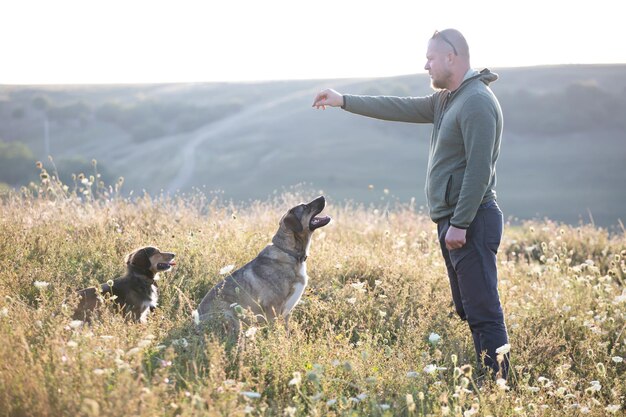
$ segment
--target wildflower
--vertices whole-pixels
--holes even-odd
[[[350,284],[352,288],[356,289],[356,290],[361,292],[365,292],[365,282],[359,282],[357,283],[352,283]]]
[[[357,300],[355,300],[357,299],[353,297],[352,298],[348,298],[347,297],[346,302],[350,304],[355,304]]]
[[[509,389],[509,388],[506,384],[506,380],[501,378],[499,378],[496,380],[496,384],[499,390],[505,391]]]
[[[245,333],[245,336],[249,338],[254,338],[255,335],[258,329],[257,327],[253,326],[252,326],[248,328]]]
[[[625,360],[622,357],[618,356],[614,356],[611,358],[614,363],[621,363]]]
[[[382,318],[386,317],[387,313],[385,311],[379,310],[379,316]]]
[[[618,405],[607,405],[609,406],[605,407],[605,410],[613,414],[614,414],[621,409],[621,405],[617,404]]]
[[[188,342],[185,338],[180,338],[182,339],[177,339],[173,340],[171,344],[175,346],[180,346],[184,348],[188,347],[189,343]]]
[[[98,369],[94,369],[93,372],[94,374],[99,376],[104,374],[107,372],[103,369],[97,368]]]
[[[541,376],[537,378],[537,381],[545,387],[549,387],[552,385],[552,381],[545,377]]]
[[[193,310],[192,313],[192,318],[195,325],[199,325],[200,323],[200,319],[199,314],[197,310]]]
[[[297,409],[294,407],[288,407],[284,409],[283,415],[289,417],[294,417],[296,413]]]
[[[225,275],[229,273],[234,269],[235,265],[231,264],[221,268],[219,272],[220,275]]]
[[[337,400],[335,399],[331,399],[326,402],[326,405],[329,407],[331,407],[336,404]]]
[[[49,285],[49,283],[45,281],[35,281],[33,285],[37,288],[41,290],[47,288]]]
[[[429,336],[429,339],[428,339],[431,344],[434,345],[438,344],[441,338],[437,333],[432,332]]]
[[[298,386],[301,382],[301,373],[299,372],[294,372],[293,374],[293,378],[289,381],[288,385],[291,386],[293,385]]]
[[[414,412],[416,409],[416,407],[412,394],[408,393],[407,395],[406,393],[406,400],[407,408],[409,412]]]
[[[433,364],[428,364],[430,365],[425,366],[423,370],[424,370],[425,373],[429,374],[433,374],[436,372],[437,368],[437,366]]]
[[[261,394],[256,392],[250,391],[243,391],[239,393],[243,394],[242,395],[250,399],[256,399],[261,398]]]
[[[367,398],[367,394],[366,393],[362,393],[358,395],[357,394],[357,399],[360,401],[362,401],[366,399]]]
[[[589,393],[598,392],[600,391],[602,387],[599,381],[595,380],[590,382],[591,386],[586,389],[587,392]]]
[[[3,307],[0,311],[0,316],[3,317],[7,317],[8,315],[8,311],[9,311],[7,307]]]
[[[418,376],[418,373],[414,371],[411,371],[407,372],[406,376],[409,378],[414,378]]]
[[[418,399],[421,401],[425,400],[424,399],[424,393],[420,391],[418,394]]]
[[[254,411],[254,407],[252,407],[248,405],[244,408],[244,413],[246,414],[250,414]]]
[[[388,404],[380,404],[378,405],[381,410],[385,411],[390,409],[390,405]]]
[[[442,406],[441,409],[441,415],[444,416],[448,416],[450,413],[450,408],[447,406]]]
[[[73,348],[77,347],[78,345],[78,343],[72,340],[71,340],[67,342],[67,346]]]
[[[468,410],[464,411],[463,416],[464,417],[470,417],[478,413],[478,409],[476,409],[472,407]]]

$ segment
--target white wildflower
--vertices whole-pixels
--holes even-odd
[[[193,310],[192,315],[193,320],[195,325],[199,325],[200,323],[200,319],[199,314],[197,310]]]
[[[590,382],[591,386],[587,388],[587,391],[592,392],[598,392],[600,391],[602,387],[599,381],[595,380]]]
[[[618,405],[607,405],[609,406],[605,407],[605,410],[613,414],[614,414],[621,409],[621,405],[617,404]]]
[[[241,394],[246,397],[250,399],[256,399],[261,398],[261,394],[256,392],[250,391],[242,391]]]
[[[234,269],[235,265],[231,264],[229,265],[227,265],[221,268],[219,272],[220,275],[225,275],[229,273]]]
[[[611,358],[614,363],[621,363],[625,360],[620,356],[614,356]]]
[[[437,333],[431,332],[428,339],[431,344],[434,345],[438,344],[441,338]]]
[[[496,384],[499,390],[505,391],[509,389],[509,388],[506,384],[506,380],[501,378],[499,378],[496,380]]]
[[[49,285],[49,283],[45,281],[35,281],[33,284],[35,287],[41,290],[47,288]]]
[[[406,376],[409,378],[414,378],[418,376],[418,373],[414,371],[411,371],[407,372]]]
[[[348,298],[347,297],[346,302],[350,304],[355,304],[357,300],[355,300],[357,299],[353,297],[352,298]]]
[[[245,333],[245,337],[250,338],[254,338],[255,335],[258,329],[257,327],[253,326],[252,326],[248,328]]]
[[[180,338],[182,339],[177,339],[173,340],[171,344],[174,346],[180,346],[184,348],[188,347],[189,343],[188,342],[185,338]]]
[[[336,404],[337,400],[335,399],[330,399],[332,400],[328,400],[326,403],[327,406],[330,407]]]
[[[67,346],[73,348],[77,347],[78,345],[78,343],[72,340],[71,340],[67,342]]]
[[[432,374],[436,372],[437,370],[437,366],[433,364],[428,364],[430,365],[425,366],[423,370],[424,370],[424,372],[428,374]]]
[[[296,386],[300,385],[301,381],[301,373],[299,372],[294,372],[293,374],[293,378],[289,381],[288,385],[291,386],[295,385]]]

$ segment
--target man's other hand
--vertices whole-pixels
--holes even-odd
[[[458,249],[462,247],[466,244],[466,230],[457,228],[451,225],[450,226],[445,237],[446,248],[449,250]]]
[[[339,107],[343,105],[343,95],[332,89],[325,89],[317,94],[314,100],[312,107],[325,109],[326,106]]]

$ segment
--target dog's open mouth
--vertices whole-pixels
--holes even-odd
[[[319,217],[316,216],[312,217],[309,223],[309,229],[312,231],[316,229],[327,225],[331,220],[332,219],[328,216],[323,216]]]
[[[162,271],[168,270],[175,265],[176,265],[176,263],[175,261],[171,261],[168,263],[164,262],[162,263],[158,263],[157,266],[157,270]]]

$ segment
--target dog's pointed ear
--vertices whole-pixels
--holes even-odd
[[[283,218],[283,222],[287,227],[288,229],[296,233],[300,233],[303,231],[303,227],[299,219],[291,212],[290,212]]]

